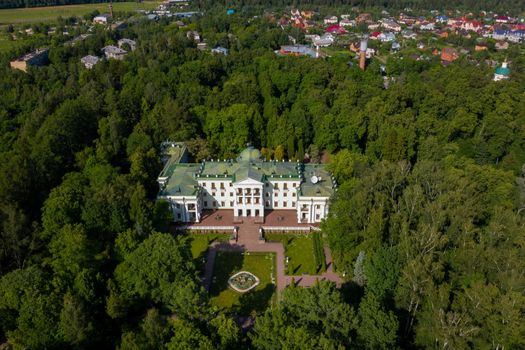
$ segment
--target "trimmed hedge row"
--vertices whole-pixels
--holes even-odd
[[[314,232],[313,235],[313,246],[315,263],[317,270],[318,273],[326,270],[326,263],[324,254],[323,245],[321,239],[320,232]]]

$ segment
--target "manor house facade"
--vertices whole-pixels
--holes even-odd
[[[160,188],[158,199],[166,200],[170,205],[175,222],[191,223],[200,221],[203,211],[220,209],[233,210],[234,218],[251,217],[263,220],[266,210],[291,210],[296,211],[298,223],[318,223],[328,215],[329,201],[337,186],[333,178],[321,164],[308,164],[286,161],[265,161],[258,150],[249,147],[242,151],[237,159],[204,161],[200,163],[187,163],[188,155],[186,147],[183,143],[165,142],[163,148],[165,166],[158,178]]]

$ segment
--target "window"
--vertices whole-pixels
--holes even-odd
[[[204,201],[204,207],[207,207],[208,206],[208,202],[206,201]]]
[[[316,214],[316,220],[319,220],[320,219],[320,215],[318,214]]]
[[[288,196],[288,192],[284,192],[284,196],[287,197]]]
[[[213,207],[217,207],[217,202],[215,201],[213,201]]]
[[[292,202],[292,207],[295,207],[296,206],[296,202]]]
[[[288,189],[287,183],[284,183],[283,185],[283,189],[286,190]]]
[[[265,182],[265,186],[268,187],[269,185],[268,181],[266,184]]]
[[[233,187],[233,183],[230,182],[229,185],[229,187]]]
[[[230,197],[233,197],[234,195],[233,191],[232,193],[231,191],[229,194]]]
[[[283,203],[283,207],[287,207],[287,203],[285,200]]]
[[[224,184],[222,181],[220,184],[220,189],[224,189],[225,187],[224,188]]]
[[[251,204],[251,197],[246,197],[246,204]]]
[[[274,201],[274,207],[278,207],[278,202],[276,201]]]
[[[177,215],[178,220],[179,219],[181,219],[181,215],[179,212]]]
[[[238,201],[239,204],[242,204],[243,202],[243,198],[241,197],[239,197],[237,201]]]
[[[278,190],[279,188],[277,183],[275,183],[274,186],[274,190]]]
[[[259,204],[259,198],[257,197],[254,199],[255,203],[255,204]]]
[[[294,191],[292,194],[292,197],[296,197],[296,193]]]
[[[269,197],[270,195],[270,193],[268,192],[266,192],[266,197]]]
[[[180,204],[178,202],[176,205],[176,208],[180,208]]]
[[[224,207],[225,206],[225,202],[223,201],[221,201],[221,207]]]
[[[232,201],[230,201],[230,206],[233,207],[234,206],[234,202]]]
[[[214,189],[216,189],[215,183],[213,181],[211,184],[211,188]]]
[[[316,205],[316,209],[320,209],[320,205]]]
[[[293,183],[293,187],[296,188],[297,184],[295,183]]]

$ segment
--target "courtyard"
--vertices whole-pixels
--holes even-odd
[[[276,288],[275,281],[276,277],[275,266],[275,253],[268,252],[218,251],[215,257],[215,261],[210,289],[210,295],[211,303],[221,309],[230,311],[239,315],[252,315],[258,312],[262,312],[268,307],[276,303]],[[259,285],[252,290],[246,293],[240,293],[232,289],[228,284],[228,279],[233,275],[241,271],[247,271],[256,276],[260,281]]]

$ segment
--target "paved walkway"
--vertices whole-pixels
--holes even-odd
[[[333,270],[332,258],[328,247],[324,247],[327,271],[320,275],[310,275],[288,276],[285,273],[285,253],[283,244],[279,242],[269,242],[261,243],[259,240],[259,225],[249,221],[245,220],[242,224],[238,224],[239,229],[237,242],[233,244],[221,242],[215,242],[209,247],[203,280],[204,287],[209,291],[213,275],[213,271],[216,255],[218,251],[236,251],[241,252],[245,251],[252,252],[272,252],[276,254],[276,279],[278,296],[279,298],[285,287],[293,283],[298,286],[305,287],[309,287],[313,285],[318,281],[325,280],[335,282],[338,287],[342,284],[342,279]]]

